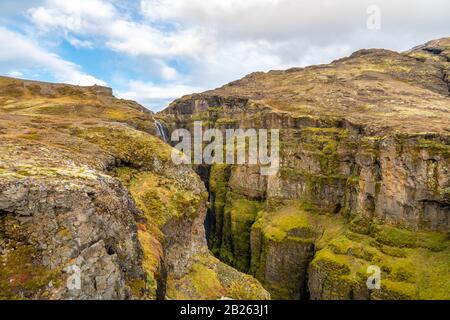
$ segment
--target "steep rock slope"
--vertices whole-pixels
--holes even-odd
[[[204,128],[270,128],[280,129],[281,167],[276,176],[262,177],[258,166],[215,165],[210,169],[209,182],[213,214],[210,242],[211,249],[220,259],[244,272],[255,275],[275,298],[352,299],[434,299],[449,299],[450,250],[448,234],[450,230],[450,100],[449,96],[450,38],[433,41],[404,53],[376,49],[362,50],[328,65],[252,74],[215,90],[184,97],[175,101],[158,116],[172,130],[176,128],[192,129],[193,121],[203,121]],[[380,290],[368,290],[366,285],[368,265],[378,265],[382,271],[382,286]]]
[[[171,148],[160,139],[152,135],[155,131],[153,115],[135,102],[116,99],[109,88],[97,87],[81,87],[4,78],[0,78],[0,298],[12,299],[146,299],[187,297],[195,299],[212,299],[227,296],[235,298],[269,298],[268,294],[253,278],[226,267],[210,256],[206,244],[203,225],[206,208],[205,189],[198,176],[187,166],[174,166],[170,160]],[[208,287],[196,286],[195,279],[205,275],[211,277],[215,291],[211,292]],[[186,285],[178,290],[175,285]],[[227,269],[218,273],[217,268]]]

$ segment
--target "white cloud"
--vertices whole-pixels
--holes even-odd
[[[74,32],[80,32],[93,26],[90,24],[96,24],[100,25],[104,22],[110,21],[116,14],[115,6],[103,0],[79,0],[75,1],[53,0],[47,0],[44,6],[37,7],[29,10],[34,22],[39,26],[44,28],[61,27]]]
[[[1,27],[0,28],[0,43],[6,44],[0,51],[0,69],[8,69],[12,66],[17,69],[21,68],[25,69],[42,70],[46,72],[50,72],[56,80],[63,82],[80,85],[92,85],[94,84],[105,85],[105,82],[94,77],[82,71],[79,66],[71,62],[65,60],[53,53],[47,51],[39,46],[30,39],[20,34]]]
[[[93,49],[94,47],[93,43],[91,41],[83,40],[78,39],[69,35],[66,38],[69,43],[76,48],[80,48]]]
[[[362,48],[375,47],[404,50],[434,38],[448,36],[450,4],[448,0],[344,0],[340,1],[326,0],[302,1],[290,0],[142,0],[138,3],[120,0],[81,0],[77,1],[47,0],[29,11],[30,20],[43,32],[52,35],[58,34],[77,47],[90,47],[101,46],[136,59],[148,61],[140,72],[161,85],[140,83],[152,87],[152,101],[158,100],[153,94],[161,94],[160,101],[166,101],[170,87],[176,93],[180,82],[190,87],[214,87],[241,77],[250,72],[326,63]],[[367,6],[377,4],[381,10],[381,30],[376,32],[366,29]],[[145,96],[143,88],[128,91],[141,93],[135,97]]]
[[[123,91],[119,91],[115,92],[116,96],[120,98],[139,101],[155,110],[159,110],[165,107],[173,100],[182,96],[206,90],[204,88],[192,87],[187,85],[179,84],[156,85],[155,83],[132,80],[127,85],[127,89]]]
[[[203,45],[202,41],[202,35],[195,30],[178,30],[174,32],[165,32],[158,29],[149,24],[140,23],[120,14],[112,4],[102,0],[82,0],[74,2],[70,2],[63,0],[48,0],[44,6],[30,9],[29,13],[32,21],[43,31],[60,31],[66,36],[71,33],[89,37],[94,36],[104,40],[106,46],[114,50],[135,56],[140,55],[170,57],[200,54]]]
[[[356,31],[366,28],[367,10],[369,5],[378,5],[382,12],[384,28],[388,28],[392,31],[407,30],[416,26],[415,34],[421,34],[439,30],[444,33],[449,25],[448,16],[450,5],[447,0],[431,0],[427,1],[417,0],[343,0],[339,1],[327,0],[302,1],[294,0],[193,0],[141,0],[141,11],[152,21],[174,21],[188,28],[195,26],[215,30],[219,38],[248,39],[263,39],[275,41],[283,41],[287,39],[298,39],[305,38],[313,43],[334,40],[338,35],[341,40]],[[417,28],[419,22],[421,27]]]
[[[140,12],[148,20],[132,19],[131,15],[118,10],[114,5],[116,1],[96,0],[83,0],[72,2],[61,0],[47,0],[44,5],[30,10],[32,20],[43,29],[49,28],[86,36],[101,38],[106,46],[113,50],[134,56],[144,56],[150,59],[184,59],[198,70],[205,61],[219,61],[228,68],[230,77],[241,73],[230,71],[231,67],[247,70],[248,61],[247,56],[251,56],[253,61],[263,61],[262,65],[251,63],[257,70],[282,67],[303,65],[307,62],[322,63],[339,57],[343,50],[332,53],[333,48],[346,48],[345,53],[364,47],[381,46],[402,49],[428,38],[438,30],[448,30],[449,22],[446,13],[450,7],[447,0],[416,1],[412,6],[411,1],[403,0],[394,1],[380,0],[376,1],[382,10],[383,22],[386,32],[374,36],[366,27],[367,7],[373,0],[352,0],[342,1],[320,0],[311,1],[281,0],[140,0]],[[313,48],[318,48],[314,56],[304,57]],[[417,22],[430,23],[426,27],[416,28]],[[167,79],[167,69],[161,69],[161,77]],[[216,74],[209,64],[202,67],[210,70],[211,75]],[[247,54],[242,51],[246,47],[254,51]],[[415,30],[416,35],[411,36],[411,30]],[[239,67],[238,59],[242,61]],[[236,52],[243,53],[236,56]]]

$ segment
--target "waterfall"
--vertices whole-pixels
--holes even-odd
[[[170,143],[169,134],[168,130],[166,126],[160,122],[156,120],[155,119],[155,124],[157,131],[158,136],[160,136],[166,143]]]

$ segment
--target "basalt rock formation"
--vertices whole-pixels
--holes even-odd
[[[153,114],[135,102],[115,99],[111,89],[96,86],[84,87],[28,81],[0,77],[0,299],[217,299],[224,297],[239,299],[266,299],[270,296],[253,277],[241,273],[217,260],[208,252],[203,225],[207,203],[207,192],[199,177],[189,166],[174,166],[170,159],[171,147],[158,138]]]
[[[375,49],[358,51],[331,64],[264,73],[255,73],[217,89],[184,97],[175,101],[156,117],[172,131],[178,127],[192,130],[194,121],[202,121],[204,128],[280,129],[281,167],[276,176],[262,176],[258,166],[217,165],[201,170],[210,192],[211,211],[209,245],[212,252],[222,261],[257,278],[275,299],[446,299],[450,298],[450,59],[450,38],[433,41],[404,53]],[[373,265],[381,269],[381,289],[367,289],[368,267]]]

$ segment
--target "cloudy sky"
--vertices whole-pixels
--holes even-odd
[[[155,111],[161,109],[174,99],[183,95],[217,87],[254,71],[264,71],[331,62],[361,48],[386,48],[402,51],[432,39],[450,36],[450,1],[446,0],[317,0],[311,1],[285,0],[92,0],[0,0],[0,74],[23,78],[84,85],[99,84],[113,87],[116,96],[135,100]]]

